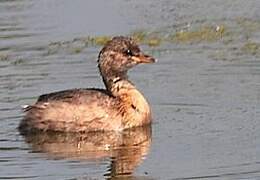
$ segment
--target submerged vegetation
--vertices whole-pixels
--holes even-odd
[[[254,39],[260,32],[260,20],[255,20],[242,18],[238,18],[232,21],[221,21],[217,23],[211,22],[200,22],[188,23],[177,26],[160,28],[155,31],[140,29],[125,35],[127,35],[132,37],[141,45],[149,47],[153,50],[160,51],[169,49],[173,49],[177,46],[183,46],[181,47],[191,48],[190,46],[200,47],[198,45],[202,45],[201,47],[208,47],[212,46],[214,50],[209,55],[212,59],[219,60],[226,60],[230,59],[234,60],[236,57],[240,57],[244,55],[260,56],[260,42],[258,42]],[[68,41],[51,42],[43,51],[44,51],[43,55],[47,56],[59,53],[79,54],[87,48],[93,48],[102,46],[113,37],[109,35],[104,35],[100,36],[92,36],[78,37]],[[8,53],[0,51],[0,61],[9,59]]]
[[[260,55],[260,43],[252,42],[251,41],[246,43],[242,46],[241,50],[244,52],[244,53],[252,55]]]
[[[226,27],[223,25],[219,25],[215,27],[205,26],[193,31],[180,31],[175,33],[172,38],[174,42],[183,42],[187,43],[192,42],[199,42],[204,41],[211,42],[216,41],[222,38],[223,37],[226,30]]]
[[[169,32],[166,34],[163,32],[150,32],[142,30],[135,31],[127,35],[133,37],[139,44],[146,45],[150,47],[157,47],[165,43],[190,43],[206,41],[209,42],[213,42],[218,40],[222,38],[225,34],[225,25],[218,25],[220,26],[213,27],[207,26],[194,30],[179,31]],[[47,55],[54,54],[61,48],[69,49],[69,52],[75,54],[80,53],[84,48],[91,47],[102,46],[113,37],[111,36],[96,36],[92,37],[88,36],[86,37],[76,38],[71,41],[57,42],[53,42],[49,44]]]
[[[111,38],[111,36],[98,36],[94,37],[89,37],[86,39],[86,43],[91,44],[89,45],[101,46],[105,45]]]

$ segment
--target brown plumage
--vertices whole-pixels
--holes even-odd
[[[107,89],[76,89],[68,90],[42,95],[40,96],[35,104],[27,107],[25,110],[26,114],[19,126],[20,131],[24,133],[36,130],[51,131],[76,132],[103,131],[113,130],[117,131],[148,124],[151,122],[151,113],[149,105],[143,96],[127,78],[127,70],[141,63],[152,63],[156,60],[150,56],[146,55],[140,50],[138,46],[131,38],[119,36],[120,37],[115,37],[107,43],[101,51],[98,58],[98,66],[105,85]]]

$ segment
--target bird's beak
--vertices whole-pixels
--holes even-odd
[[[132,60],[136,62],[137,63],[154,63],[156,61],[155,58],[154,58],[151,56],[144,54],[140,53],[140,54],[132,56]]]

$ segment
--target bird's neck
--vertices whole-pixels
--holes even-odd
[[[129,101],[127,100],[126,100],[126,96],[129,100],[133,101],[133,99],[144,99],[145,103],[146,102],[143,96],[136,88],[132,82],[128,80],[127,71],[116,71],[116,72],[111,70],[105,69],[100,68],[100,72],[103,79],[103,81],[106,87],[106,90],[113,96],[122,100],[123,101]]]
[[[127,73],[125,72],[109,72],[107,73],[101,73],[102,78],[107,90],[108,91],[112,94],[113,94],[113,90],[116,85],[117,85],[119,81],[125,82],[124,84],[128,83],[131,84],[132,84],[128,79]]]

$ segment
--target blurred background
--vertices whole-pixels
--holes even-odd
[[[97,179],[110,178],[117,167],[132,166],[128,168],[133,174],[124,178],[135,179],[260,179],[260,108],[260,2],[256,0],[247,1],[241,0],[192,0],[164,0],[160,1],[154,0],[99,0],[95,1],[77,0],[0,0],[0,179]],[[60,90],[83,87],[104,87],[98,72],[96,64],[98,53],[106,41],[117,35],[133,36],[141,45],[141,49],[159,59],[156,64],[137,67],[129,73],[130,78],[143,93],[152,106],[153,117],[152,134],[147,130],[133,133],[147,140],[137,150],[113,152],[104,150],[104,154],[87,152],[79,154],[75,144],[79,140],[50,139],[46,136],[27,140],[16,129],[23,116],[21,105],[34,103],[39,95]],[[67,147],[71,152],[62,152],[64,156],[56,156]],[[129,157],[133,157],[133,153],[139,155],[129,161]],[[124,153],[127,161],[120,159]],[[126,137],[134,137],[130,132]]]

